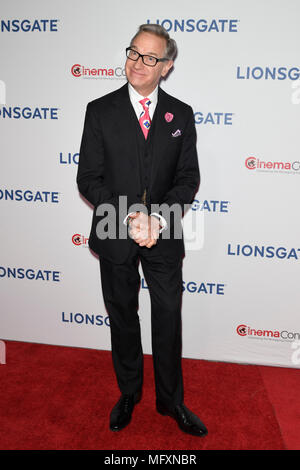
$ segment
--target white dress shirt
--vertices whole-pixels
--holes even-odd
[[[145,97],[139,94],[129,82],[128,84],[128,88],[130,100],[136,114],[138,121],[143,111],[143,108],[140,102],[138,102],[145,98]],[[158,84],[155,89],[147,97],[151,102],[149,107],[149,111],[150,119],[152,120],[157,103],[158,99]],[[158,217],[160,221],[160,224],[162,227],[159,232],[160,233],[167,228],[167,221],[159,214],[154,212],[149,215]],[[130,212],[125,218],[123,222],[126,226],[127,222],[127,218],[134,212]]]
[[[130,100],[139,121],[139,119],[143,111],[143,107],[139,101],[143,100],[145,97],[139,94],[133,87],[129,82],[128,84],[128,88]],[[151,101],[151,103],[149,107],[149,111],[150,119],[152,120],[157,103],[158,99],[158,84],[151,94],[146,97]]]

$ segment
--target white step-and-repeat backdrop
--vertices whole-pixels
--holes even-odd
[[[197,251],[189,239],[189,226],[186,231],[187,247],[184,263],[183,322],[183,357],[290,367],[300,367],[299,287],[300,259],[300,172],[299,133],[300,97],[299,26],[300,2],[296,0],[241,1],[237,0],[153,0],[149,2],[112,0],[16,1],[1,3],[0,30],[0,103],[1,159],[0,203],[1,211],[1,248],[0,271],[1,301],[0,338],[14,340],[110,350],[109,324],[101,293],[99,261],[87,246],[92,213],[92,209],[77,192],[76,177],[85,109],[88,102],[122,86],[126,79],[124,74],[125,50],[138,25],[148,22],[162,24],[177,41],[179,52],[173,72],[161,86],[168,92],[193,106],[198,137],[198,151],[202,182],[186,220],[197,220]],[[151,353],[149,293],[141,269],[140,313],[144,352]]]

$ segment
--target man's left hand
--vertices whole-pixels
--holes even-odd
[[[160,224],[158,218],[153,216],[149,216],[142,212],[137,212],[130,215],[131,219],[129,226],[129,234],[134,241],[141,246],[145,246],[148,248],[150,248],[157,243],[157,240],[159,236]]]

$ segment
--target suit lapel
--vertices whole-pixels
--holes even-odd
[[[117,91],[114,97],[113,105],[115,109],[115,124],[118,129],[118,138],[120,138],[120,142],[132,142],[132,146],[126,156],[129,160],[133,168],[136,168],[139,163],[138,154],[138,149],[136,137],[136,124],[137,118],[129,97],[128,87],[128,83],[127,83]],[[124,150],[128,146],[124,145]]]
[[[167,95],[159,86],[158,93],[158,102],[155,110],[155,114],[156,122],[154,131],[154,135],[152,136],[153,142],[153,151],[151,171],[150,186],[150,192],[152,187],[152,186],[159,167],[160,161],[164,152],[164,146],[167,145],[170,129],[167,125],[166,121],[164,117],[166,112],[170,111],[168,108],[168,100]]]

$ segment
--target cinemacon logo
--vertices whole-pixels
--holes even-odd
[[[290,332],[286,330],[281,331],[275,330],[264,330],[252,328],[244,324],[240,324],[236,329],[237,335],[245,337],[251,337],[272,338],[286,340],[300,340],[300,333],[296,332]]]
[[[262,169],[266,170],[270,170],[293,171],[300,171],[300,161],[289,162],[275,161],[263,161],[253,156],[249,156],[245,161],[245,165],[247,169],[252,170]]]
[[[84,235],[76,233],[72,237],[72,243],[76,246],[80,246],[82,245],[87,246],[89,238],[84,236]]]
[[[121,67],[117,67],[113,68],[109,67],[98,68],[94,67],[86,67],[80,64],[74,64],[71,68],[71,72],[73,76],[77,78],[81,77],[86,78],[90,77],[99,78],[126,78],[125,69]]]

